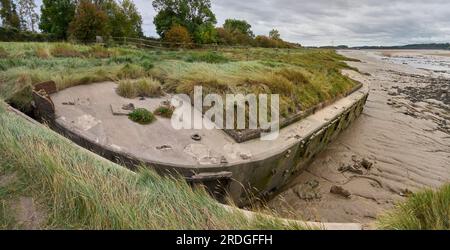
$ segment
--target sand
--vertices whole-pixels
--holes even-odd
[[[417,69],[407,65],[396,64],[381,59],[379,51],[339,51],[345,55],[362,61],[348,63],[367,75],[351,71],[344,72],[353,78],[370,84],[371,92],[363,115],[337,139],[297,178],[279,195],[269,202],[269,206],[286,217],[299,218],[310,221],[335,222],[341,223],[350,222],[362,223],[365,227],[372,228],[376,218],[412,193],[425,188],[437,188],[450,181],[450,111],[449,94],[450,80],[437,76],[434,72]],[[329,193],[333,186],[334,192],[338,186],[352,195],[347,199],[345,195]],[[428,52],[414,51],[415,54]]]

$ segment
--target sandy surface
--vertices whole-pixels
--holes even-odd
[[[325,222],[359,222],[370,228],[376,217],[385,211],[392,208],[395,203],[402,200],[413,192],[425,187],[438,187],[450,181],[450,97],[449,92],[450,80],[437,76],[434,72],[417,69],[407,65],[396,64],[382,59],[377,51],[340,51],[344,55],[362,60],[350,64],[369,76],[347,71],[353,78],[370,84],[371,93],[362,116],[321,154],[283,193],[269,202],[269,206],[285,216]],[[352,195],[348,199],[342,194],[333,194],[329,191],[334,186],[341,187]]]

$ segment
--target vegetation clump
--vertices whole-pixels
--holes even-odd
[[[175,110],[176,109],[172,106],[163,105],[163,106],[158,107],[154,112],[155,115],[160,116],[164,118],[168,118],[170,119],[172,117]]]
[[[401,230],[450,230],[450,183],[437,190],[427,190],[417,193],[411,195],[405,202],[398,204],[396,208],[391,212],[390,212],[380,217],[378,223],[380,229]]]
[[[151,112],[146,109],[142,108],[137,108],[139,109],[135,109],[132,113],[129,114],[129,119],[133,121],[142,125],[147,125],[152,123],[156,120],[155,116]]]
[[[165,33],[164,37],[164,41],[171,47],[185,47],[192,43],[192,40],[190,35],[187,29],[181,25],[175,24]]]
[[[48,48],[46,47],[37,47],[35,50],[36,57],[40,58],[41,59],[49,59],[51,56],[51,54]]]
[[[216,64],[226,63],[230,61],[228,58],[219,53],[215,52],[202,52],[200,53],[194,53],[189,56],[186,60],[188,62],[203,62],[207,63]]]
[[[117,90],[117,94],[123,97],[132,99],[138,97],[158,97],[163,94],[160,82],[154,78],[148,77],[146,78],[142,78],[137,80],[133,80],[127,79],[119,81]]]
[[[9,54],[5,49],[6,48],[0,47],[0,58],[8,58]]]
[[[74,45],[67,43],[58,43],[54,45],[51,50],[51,54],[56,57],[83,57],[83,53],[76,49]]]
[[[121,79],[135,79],[137,78],[146,76],[146,73],[143,67],[139,65],[126,63],[122,68],[121,68],[117,75],[118,78]]]

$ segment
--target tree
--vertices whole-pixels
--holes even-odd
[[[239,32],[252,38],[254,37],[253,31],[251,30],[251,26],[248,22],[244,20],[228,19],[227,19],[222,27],[232,33],[234,33]]]
[[[118,3],[114,0],[104,0],[102,1],[97,1],[97,3],[108,16],[109,24],[109,28],[113,37],[143,37],[142,26],[142,18],[135,5],[132,1],[128,0],[124,0]]]
[[[174,24],[178,24],[184,27],[186,27],[190,34],[196,34],[196,42],[201,42],[199,34],[204,32],[205,29],[210,29],[212,34],[212,29],[209,28],[217,23],[215,16],[211,9],[211,0],[153,0],[153,6],[158,13],[154,19],[154,23],[158,34],[163,38],[165,37],[165,33],[172,28]],[[202,29],[203,31],[198,31]]]
[[[72,21],[74,17],[76,8],[77,0],[43,0],[43,4],[41,7],[41,17],[39,27],[42,31],[46,33],[50,33],[54,34],[58,38],[63,39],[67,39],[68,35],[68,31],[69,25]]]
[[[39,17],[35,10],[36,6],[34,0],[18,0],[19,16],[20,14],[21,20],[21,26],[23,30],[28,30],[34,32],[35,32],[35,28],[37,23],[38,23]]]
[[[164,40],[165,41],[171,43],[173,47],[180,47],[184,45],[182,44],[187,44],[192,43],[192,40],[188,31],[187,28],[177,24],[174,24],[171,29],[168,30],[165,35]]]
[[[69,33],[71,37],[79,40],[85,42],[87,42],[95,40],[96,36],[108,36],[110,32],[108,29],[108,17],[104,11],[97,5],[88,0],[81,0],[77,7],[75,16],[69,26]]]
[[[11,0],[0,0],[0,7],[1,5],[0,12],[0,16],[2,20],[2,25],[12,27],[20,30],[21,23],[20,18],[17,12],[17,8],[15,3]]]
[[[272,29],[269,33],[269,37],[272,39],[277,40],[281,40],[281,36],[278,30],[274,29]]]
[[[206,44],[216,43],[217,41],[217,32],[214,26],[210,23],[206,23],[199,26],[197,30],[195,31],[194,35],[194,39],[197,43]]]

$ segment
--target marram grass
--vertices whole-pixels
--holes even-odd
[[[138,173],[134,173],[84,150],[44,127],[32,124],[14,114],[5,111],[4,104],[0,102],[0,168],[15,172],[22,183],[22,190],[16,190],[31,196],[40,202],[45,209],[46,219],[41,228],[46,229],[301,229],[298,225],[288,224],[279,220],[258,216],[250,220],[240,212],[231,212],[217,203],[202,189],[192,189],[183,181],[177,178],[161,177],[151,170],[142,167]],[[0,223],[7,228],[13,228],[13,219],[3,216],[10,208],[0,204]],[[1,200],[6,200],[0,192]]]
[[[380,229],[409,230],[450,230],[450,183],[437,190],[425,190],[414,194],[405,201],[397,205],[395,209],[382,216],[378,221],[378,225]]]

